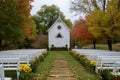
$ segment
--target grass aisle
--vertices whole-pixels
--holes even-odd
[[[40,62],[40,64],[37,69],[37,71],[34,75],[34,77],[35,75],[34,80],[47,80],[47,78],[51,69],[52,69],[52,62],[54,61],[56,54],[55,54],[51,52],[49,52],[49,53],[46,58],[45,58],[43,62]]]
[[[67,61],[66,62],[66,57],[64,55],[63,56],[61,52],[56,52],[56,54],[54,62],[52,63],[52,67],[53,65],[51,72],[50,70],[49,76],[47,80],[76,80],[76,78],[74,78],[73,73],[71,71]],[[63,52],[63,54],[64,54],[64,53]]]
[[[37,73],[35,73],[36,76],[34,80],[47,80],[47,79],[50,74],[49,72],[51,71],[53,66],[52,65],[52,64],[55,60],[56,56],[58,56],[59,55],[64,57],[64,59],[67,63],[68,64],[71,71],[72,73],[73,71],[74,77],[78,80],[100,80],[97,76],[97,75],[90,73],[80,64],[78,63],[80,62],[78,62],[70,55],[68,51],[49,51],[49,55],[47,56],[43,62],[41,62],[37,70]]]
[[[74,75],[74,77],[78,78],[76,79],[79,80],[100,80],[96,74],[93,74],[86,70],[85,67],[84,67],[76,60],[67,52],[65,53],[67,54],[63,54],[66,56],[66,60],[67,60],[72,71]]]

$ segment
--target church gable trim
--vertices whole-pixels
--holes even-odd
[[[65,24],[65,26],[70,32],[70,29],[62,20],[60,16],[58,18],[48,30],[48,32],[53,28],[55,24],[62,23],[64,26]]]

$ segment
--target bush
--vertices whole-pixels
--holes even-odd
[[[84,66],[88,66],[90,62],[85,55],[80,55],[80,61],[79,62]]]
[[[106,69],[101,69],[100,71],[100,75],[102,78],[102,80],[109,80],[110,76],[110,71]]]
[[[44,60],[44,55],[43,54],[39,56],[39,61],[43,62]]]
[[[111,73],[110,78],[109,80],[120,80],[120,75],[116,74],[112,74]]]
[[[36,72],[38,64],[39,63],[35,60],[37,59],[33,60],[35,61],[31,61],[30,66],[32,70],[32,72]]]
[[[102,79],[103,80],[120,80],[120,75],[116,73],[114,74],[111,73],[110,70],[105,69],[101,69],[99,75],[100,73],[100,75]]]
[[[87,68],[90,72],[95,73],[95,71],[96,61],[92,61],[88,60],[88,58],[84,55],[77,54],[75,51],[70,51],[70,53],[74,58],[78,60],[80,64],[82,64],[85,68],[86,66],[86,70]],[[102,80],[120,80],[120,75],[116,74],[111,74],[111,72],[109,70],[105,69],[101,69],[99,72],[100,77],[101,75]]]
[[[89,69],[93,72],[95,72],[96,62],[97,61],[90,61],[89,65]]]
[[[45,58],[48,54],[48,52],[46,51],[44,52],[43,53],[43,54]]]
[[[79,41],[77,44],[78,44],[78,48],[81,48],[86,45],[84,42]]]
[[[20,73],[20,77],[19,75],[20,79],[21,80],[29,80],[31,75],[30,74],[32,71],[31,67],[29,65],[25,64],[20,64],[20,69],[21,67]]]
[[[70,51],[70,53],[73,57],[79,61],[79,63],[86,67],[86,69],[87,69],[91,72],[95,72],[95,67],[94,65],[93,67],[93,62],[91,63],[85,55],[82,55],[78,54],[74,51]],[[94,64],[95,65],[95,61]]]

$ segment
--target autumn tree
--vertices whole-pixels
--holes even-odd
[[[42,31],[43,34],[47,34],[47,31],[49,27],[53,24],[58,17],[60,15],[65,23],[70,27],[72,27],[72,24],[70,20],[65,19],[65,17],[58,7],[56,5],[46,6],[48,5],[43,5],[39,11],[38,11],[36,15],[33,16],[33,18],[37,26],[38,32],[39,35]]]
[[[105,11],[103,11],[99,9],[95,9],[88,17],[88,24],[89,28],[94,35],[100,36],[100,35],[106,39],[108,43],[108,46],[109,50],[112,50],[112,41],[114,37],[118,37],[119,39],[120,29],[120,22],[119,24],[120,20],[120,13],[118,9],[118,5],[116,4],[118,4],[118,0],[112,0],[108,2],[108,6],[107,6]]]
[[[120,5],[116,5],[119,3],[119,0],[113,0],[109,1],[107,8],[105,13],[106,13],[105,17],[106,15],[108,17],[107,22],[106,28],[107,27],[105,32],[104,35],[107,40],[108,44],[109,50],[112,50],[112,41],[114,37],[120,38],[120,34],[119,36],[120,32],[120,12],[118,6]]]
[[[87,16],[87,23],[89,31],[91,32],[93,36],[93,41],[94,47],[95,49],[95,45],[97,41],[97,39],[101,38],[104,36],[100,33],[102,33],[102,30],[104,26],[100,27],[100,26],[103,21],[103,19],[102,19],[104,15],[102,10],[98,9],[95,9],[92,13]],[[105,20],[105,22],[106,22],[106,21]]]
[[[82,12],[85,16],[90,14],[93,12],[94,12],[94,10],[98,9],[103,11],[104,10],[105,10],[107,4],[107,0],[73,0],[75,1],[71,1],[71,9],[70,7],[71,11],[76,12],[76,14],[80,15]],[[98,35],[96,34],[94,35],[93,33],[94,38],[93,36],[93,40],[94,48],[97,46],[95,45],[97,40],[100,36],[98,33]],[[96,33],[98,32],[96,31],[95,31]],[[95,16],[94,15],[94,17],[95,17]],[[92,19],[92,18],[91,17],[91,19]]]
[[[91,43],[92,41],[92,37],[93,37],[91,33],[91,32],[88,31],[88,27],[86,23],[87,20],[85,19],[81,19],[78,21],[77,22],[71,32],[72,37],[77,41],[81,41],[87,43]]]
[[[25,27],[27,23],[27,27],[32,18],[30,16],[31,5],[29,4],[33,1],[31,0],[0,0],[0,47],[2,47],[2,43],[8,41],[6,42],[10,41],[12,44],[18,42],[24,41],[25,38],[26,40],[27,33],[25,31],[26,27]],[[34,29],[35,25],[34,27],[31,25],[29,25],[29,27],[32,26]],[[30,32],[32,29],[31,27]]]

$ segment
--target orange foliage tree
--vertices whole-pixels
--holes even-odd
[[[10,44],[22,42],[26,39],[31,39],[31,33],[32,35],[32,39],[35,38],[36,32],[36,26],[35,26],[33,21],[32,20],[30,13],[31,7],[32,7],[31,4],[32,0],[0,0],[0,49],[2,49],[2,47],[5,43],[6,44],[10,46]],[[27,29],[27,33],[26,31]],[[29,32],[29,36],[28,34]],[[9,41],[9,45],[8,43]]]
[[[78,21],[77,22],[71,32],[71,34],[72,38],[76,40],[77,41],[81,41],[87,43],[91,43],[92,41],[93,36],[89,30],[88,31],[88,27],[86,23],[88,21],[85,19],[81,19]]]

